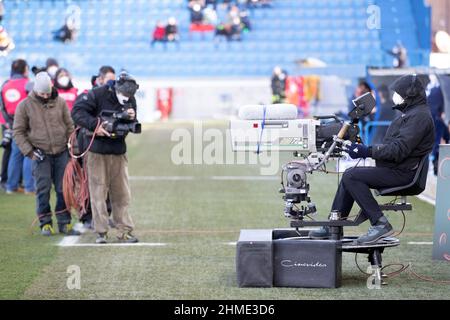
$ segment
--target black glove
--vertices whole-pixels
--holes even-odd
[[[359,144],[353,143],[350,146],[346,147],[346,151],[352,159],[364,158],[364,159],[371,156],[371,149],[370,147],[363,144]]]

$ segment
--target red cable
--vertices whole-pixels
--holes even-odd
[[[76,138],[76,134],[80,127],[76,128],[69,138],[68,145],[69,153],[71,157],[66,167],[63,179],[63,191],[64,199],[66,204],[67,210],[76,209],[80,218],[87,212],[87,207],[89,203],[89,198],[88,179],[86,167],[86,163],[84,162],[82,167],[77,159],[83,158],[91,148],[98,130],[101,126],[101,122],[99,118],[95,129],[89,144],[85,151],[79,155],[74,155],[74,143]]]

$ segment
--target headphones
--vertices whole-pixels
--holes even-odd
[[[413,74],[412,77],[411,83],[409,88],[408,88],[406,92],[406,95],[409,99],[409,97],[413,97],[417,94],[415,86],[417,79],[417,74]]]
[[[118,76],[116,80],[115,85],[116,90],[117,90],[123,93],[125,92],[126,95],[133,96],[139,88],[139,86],[134,78],[127,73],[126,71],[122,71]]]
[[[120,85],[121,85],[128,81],[131,82],[133,82],[136,86],[136,90],[139,89],[139,86],[134,78],[129,75],[126,71],[122,71],[118,76],[116,82]]]

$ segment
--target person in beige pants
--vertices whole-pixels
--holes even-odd
[[[92,211],[96,213],[93,215],[93,219],[95,231],[100,234],[108,232],[109,222],[109,217],[106,203],[106,199],[109,191],[111,200],[112,212],[112,217],[117,229],[123,234],[131,232],[134,228],[133,222],[128,212],[131,196],[128,179],[128,167],[126,155],[117,155],[109,154],[107,155],[90,152],[87,155],[87,166],[89,181],[89,186]]]
[[[107,242],[107,234],[109,227],[109,221],[106,201],[108,193],[111,204],[113,221],[119,232],[118,240],[125,242],[138,242],[137,238],[131,233],[134,228],[134,224],[128,212],[131,196],[128,178],[128,163],[126,153],[126,145],[125,141],[127,134],[117,134],[101,114],[105,112],[124,115],[132,121],[136,121],[136,102],[134,96],[138,86],[134,78],[125,73],[121,73],[117,81],[93,89],[86,94],[80,96],[75,103],[72,112],[72,118],[76,124],[92,132],[96,129],[98,124],[102,122],[101,126],[97,129],[95,138],[86,158],[86,166],[87,170],[94,229],[98,236],[96,242],[100,244]]]

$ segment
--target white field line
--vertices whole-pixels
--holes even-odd
[[[86,243],[61,244],[57,244],[62,247],[158,247],[165,246],[168,244],[166,243],[151,243],[140,242],[136,243],[108,243],[104,244]]]
[[[133,181],[165,181],[172,180],[176,181],[183,180],[195,180],[195,177],[191,176],[130,176],[129,179]]]
[[[77,243],[81,236],[65,236],[58,244],[58,246],[63,247],[98,247],[111,246],[120,247],[135,246],[156,247],[161,246],[165,246],[168,244],[164,243],[148,243],[144,242],[132,243],[108,243],[104,244],[86,243]]]
[[[246,180],[252,181],[257,180],[267,180],[271,181],[273,180],[277,180],[281,179],[277,176],[212,176],[208,178],[211,180],[235,180],[239,181]]]
[[[80,237],[78,236],[65,236],[58,244],[58,246],[71,246],[76,245]]]
[[[268,181],[278,180],[280,178],[277,176],[208,176],[204,177],[198,176],[199,177],[191,176],[131,176],[128,178],[132,181],[181,181],[186,180],[184,181],[201,180],[225,180],[234,181],[232,180],[241,181],[252,181],[256,180],[263,181],[267,180]]]
[[[433,245],[433,242],[407,242],[408,245]]]

